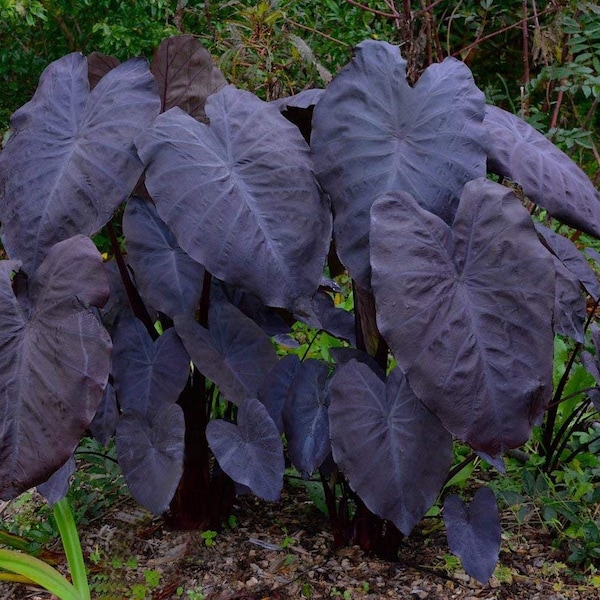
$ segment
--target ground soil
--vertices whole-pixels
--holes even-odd
[[[512,515],[503,516],[504,535],[499,567],[491,580],[483,585],[468,577],[449,555],[443,530],[424,531],[419,529],[403,542],[398,562],[388,562],[369,555],[356,547],[335,550],[327,518],[295,489],[289,496],[286,490],[281,503],[274,504],[243,496],[236,503],[236,522],[208,541],[199,532],[168,531],[161,518],[153,517],[128,500],[112,507],[105,516],[81,532],[88,563],[91,567],[92,597],[98,600],[148,599],[157,600],[293,600],[327,598],[370,600],[385,598],[410,599],[480,599],[551,600],[600,598],[600,589],[591,575],[579,574],[565,564],[565,556],[552,548],[552,537],[535,523],[516,526]],[[0,584],[0,597],[4,600],[49,600],[52,596],[32,586]],[[63,561],[58,553],[59,567]]]

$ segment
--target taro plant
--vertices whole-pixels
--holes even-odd
[[[427,68],[413,86],[406,79],[407,65],[398,48],[384,42],[363,41],[352,60],[326,88],[267,103],[226,83],[206,51],[189,35],[161,43],[150,66],[139,58],[122,64],[101,55],[70,54],[47,67],[34,98],[12,116],[12,134],[0,158],[0,221],[8,260],[1,262],[0,363],[0,496],[8,499],[43,481],[67,460],[88,427],[102,442],[115,435],[118,459],[133,497],[157,515],[165,513],[174,526],[218,530],[237,492],[278,500],[283,484],[286,452],[302,477],[320,473],[337,543],[356,542],[386,556],[396,556],[401,535],[408,535],[437,499],[450,471],[454,437],[502,471],[502,454],[523,444],[547,411],[552,394],[553,339],[556,332],[583,341],[585,303],[579,272],[544,228],[536,229],[523,201],[536,204],[564,223],[600,238],[600,197],[589,180],[568,157],[520,119],[486,104],[466,65],[451,58]],[[469,506],[456,496],[446,498],[444,511],[450,547],[468,572],[483,582],[490,577],[498,558],[500,539],[499,511],[490,489],[482,488]],[[343,340],[345,347],[331,349],[334,365],[284,352],[294,343],[289,326],[298,321]],[[335,306],[332,296],[342,272],[351,280],[355,314]],[[104,263],[89,238],[101,230],[111,239],[114,260]],[[124,249],[114,230],[122,218]]]

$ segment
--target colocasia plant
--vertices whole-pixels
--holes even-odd
[[[11,136],[0,156],[0,215],[3,244],[10,259],[0,262],[0,496],[5,500],[44,482],[68,460],[88,429],[103,443],[115,435],[118,458],[132,495],[155,514],[165,513],[173,526],[216,528],[237,493],[253,493],[269,501],[280,498],[285,468],[284,451],[302,477],[321,476],[338,543],[353,542],[394,557],[401,535],[408,535],[438,498],[451,468],[453,440],[460,440],[501,470],[503,453],[524,443],[547,411],[552,392],[553,339],[556,332],[584,342],[585,297],[581,290],[593,273],[572,255],[572,243],[533,221],[526,207],[535,204],[566,224],[600,238],[600,197],[589,180],[568,157],[516,116],[486,104],[466,65],[451,58],[427,68],[413,87],[406,80],[407,65],[396,46],[372,40],[359,45],[352,60],[327,87],[270,103],[226,83],[207,52],[190,35],[168,39],[159,47],[150,66],[141,58],[122,63],[101,55],[69,54],[46,68],[33,99],[13,115]],[[469,573],[483,582],[491,576],[500,551],[499,512],[491,490],[482,488],[468,506],[457,495],[446,498],[444,509],[449,544]],[[335,364],[299,359],[285,350],[293,343],[289,326],[298,321],[344,340],[345,348],[331,349]],[[352,281],[354,315],[333,305],[340,264]],[[90,238],[102,230],[111,239],[113,260],[105,262]],[[353,512],[335,492],[335,481],[343,481],[353,498]]]

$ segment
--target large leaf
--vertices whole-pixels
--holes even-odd
[[[144,59],[133,59],[113,69],[103,77],[93,91],[89,93],[88,64],[84,56],[74,52],[51,64],[42,74],[38,88],[32,100],[14,113],[11,122],[13,134],[0,157],[0,219],[3,229],[3,242],[10,257],[21,259],[26,272],[32,274],[53,244],[76,234],[93,235],[109,220],[117,207],[128,197],[144,169],[133,146],[133,138],[158,114],[160,105],[153,78]]]
[[[448,544],[451,551],[461,559],[462,566],[467,573],[483,584],[487,582],[493,573],[498,560],[501,542],[501,532],[500,517],[495,497],[491,489],[483,487],[476,492],[470,506],[466,506],[458,496],[452,495],[447,498],[444,504],[444,520],[446,525]]]
[[[293,465],[303,477],[307,479],[320,467],[331,451],[331,445],[329,437],[329,420],[328,416],[329,398],[329,366],[313,359],[309,359],[301,363],[294,376],[286,396],[282,414],[285,434],[288,444],[288,451]]]
[[[0,261],[0,397],[0,498],[10,499],[29,488],[44,481],[71,456],[82,435],[89,425],[100,402],[108,379],[111,343],[108,335],[90,308],[102,306],[108,296],[108,284],[100,255],[90,240],[80,235],[54,245],[38,270],[29,280],[28,290],[24,285],[18,285],[18,297],[13,290],[13,274],[20,267],[17,261]]]
[[[145,416],[135,411],[124,413],[120,418],[116,433],[116,446],[118,459],[129,489],[136,500],[154,514],[159,515],[167,509],[180,481],[183,469],[185,425],[183,411],[178,404],[165,405],[154,413]]]
[[[166,225],[159,217],[153,204],[135,196],[128,201],[123,218],[123,230],[126,240],[129,263],[134,273],[136,284],[142,298],[154,308],[173,318],[177,314],[192,314],[199,301],[202,290],[204,275],[204,267],[189,257],[177,244],[175,238]]]
[[[283,484],[283,475],[285,466],[282,441],[276,426],[261,403],[257,400],[248,397],[239,407],[237,415],[237,425],[223,420],[211,420],[207,426],[206,433],[209,444],[220,466],[234,481],[250,488],[254,494],[266,500],[275,501],[279,499]]]
[[[585,333],[584,328],[586,317],[586,301],[582,293],[580,281],[559,259],[555,257],[556,281],[556,288],[554,318],[554,329],[556,333],[567,336],[581,344],[585,344]]]
[[[413,393],[401,371],[395,368],[386,384],[363,363],[353,360],[337,370],[330,384],[331,403],[329,409],[333,457],[347,477],[350,484],[372,512],[385,519],[392,521],[401,532],[407,536],[434,502],[445,480],[452,461],[452,438],[433,414],[426,409]]]
[[[151,70],[155,77],[157,83],[163,112],[175,106],[180,107],[197,120],[206,122],[204,107],[207,97],[227,85],[226,79],[214,64],[211,55],[201,43],[192,35],[172,36],[162,41],[155,51],[151,66]]]
[[[156,203],[159,214],[173,232],[179,245],[192,257],[218,278],[252,292],[270,306],[293,307],[301,298],[310,296],[317,289],[330,241],[331,217],[327,204],[322,201],[314,175],[308,147],[295,127],[282,117],[276,107],[263,102],[252,94],[228,86],[208,99],[205,108],[211,125],[200,124],[176,107],[158,117],[153,126],[136,139],[140,155],[147,166],[147,187]]]
[[[113,353],[112,372],[119,402],[123,410],[128,411],[134,410],[145,416],[152,415],[163,406],[175,403],[186,384],[190,374],[189,356],[173,327],[167,330],[154,342],[144,326],[136,317],[124,317],[119,321],[113,334],[114,349]]]
[[[488,167],[490,171],[509,178],[518,183],[529,198],[562,222],[600,238],[600,195],[586,174],[576,165],[574,161],[540,133],[520,118],[497,107],[487,106],[484,124],[490,135],[490,146],[488,160]]]
[[[541,416],[550,398],[552,384],[553,314],[555,281],[553,257],[540,243],[527,212],[508,188],[481,178],[466,185],[452,228],[422,207],[407,194],[385,195],[376,201],[372,210],[372,245],[373,287],[377,305],[378,325],[417,396],[436,414],[453,434],[493,458],[527,441],[532,426]]]
[[[181,315],[175,318],[175,327],[194,363],[201,373],[216,384],[225,398],[233,403],[240,404],[248,397],[257,396],[266,376],[278,360],[270,340],[256,324],[228,302],[212,302],[209,312],[209,330],[201,326],[191,317]]]
[[[334,233],[339,256],[354,278],[364,287],[369,288],[369,219],[371,205],[377,196],[390,191],[410,192],[424,207],[451,223],[463,186],[467,181],[486,175],[485,131],[482,124],[485,110],[484,96],[476,86],[468,67],[457,60],[448,59],[427,69],[413,88],[406,81],[406,64],[397,47],[383,42],[365,41],[356,48],[355,57],[330,84],[315,106],[311,142],[315,157],[316,174],[324,188],[331,196],[335,216]]]

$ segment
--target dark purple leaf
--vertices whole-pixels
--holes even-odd
[[[588,233],[596,237],[600,237],[600,195],[588,177],[575,163],[572,159],[560,150],[544,136],[520,118],[495,106],[487,106],[484,124],[490,135],[490,146],[488,160],[488,168],[492,172],[517,182],[532,201],[544,208],[553,216],[566,224]]]
[[[588,390],[588,395],[596,411],[600,413],[600,391],[597,387],[590,390]]]
[[[447,476],[452,460],[452,438],[433,414],[426,409],[413,393],[400,370],[395,368],[386,384],[365,365],[356,361],[352,361],[338,369],[330,384],[331,404],[329,408],[331,438],[334,459],[346,476],[350,484],[373,513],[392,522],[407,536],[434,502]]]
[[[142,505],[154,514],[160,515],[167,509],[180,481],[183,469],[185,424],[183,412],[179,405],[172,404],[145,416],[135,412],[125,412],[120,418],[116,433],[116,445],[118,460],[129,489],[133,497]]]
[[[597,385],[600,385],[600,365],[599,361],[600,357],[600,329],[595,323],[590,326],[591,338],[594,348],[595,353],[593,354],[587,351],[583,351],[581,355],[581,360],[584,367],[592,376],[596,382]]]
[[[584,255],[572,241],[544,226],[540,223],[535,223],[536,230],[540,235],[549,249],[580,282],[594,299],[600,299],[600,283],[594,271],[588,263]]]
[[[119,417],[119,411],[116,399],[116,393],[114,388],[109,382],[105,389],[102,401],[89,427],[92,434],[93,438],[106,447],[115,432]]]
[[[328,417],[329,397],[329,367],[316,360],[310,359],[301,363],[292,381],[286,397],[282,415],[285,435],[288,443],[288,451],[293,465],[304,478],[308,479],[320,466],[331,452],[331,445],[329,437],[329,421]]]
[[[330,295],[323,291],[319,290],[313,297],[305,315],[296,315],[297,319],[314,328],[325,331],[333,336],[347,341],[353,345],[356,345],[355,326],[355,319],[353,314],[341,308],[336,307],[333,300]]]
[[[337,365],[340,367],[353,360],[366,364],[384,383],[386,379],[386,374],[383,368],[378,364],[374,358],[365,352],[362,351],[355,348],[339,347],[340,348],[330,348],[329,353]]]
[[[204,275],[204,268],[185,253],[177,244],[173,235],[158,215],[153,204],[140,198],[131,198],[127,204],[123,218],[123,232],[125,236],[129,263],[134,273],[136,284],[141,296],[155,309],[162,312],[172,318],[177,314],[192,314],[198,303],[202,290]]]
[[[489,580],[493,573],[498,560],[501,543],[501,532],[500,517],[495,497],[491,489],[483,487],[476,492],[470,506],[466,506],[458,496],[452,495],[447,498],[444,504],[444,519],[447,531],[448,544],[451,552],[460,558],[463,567],[467,574],[484,584]]]
[[[371,257],[379,327],[417,396],[439,417],[449,431],[478,450],[495,457],[524,443],[549,402],[552,388],[553,316],[555,280],[553,258],[540,242],[528,214],[511,190],[483,178],[466,184],[452,229],[436,216],[420,207],[408,194],[390,194],[380,197],[373,205]]]
[[[221,420],[211,420],[207,426],[206,433],[209,444],[221,468],[236,482],[249,487],[254,494],[266,500],[275,501],[279,499],[283,485],[284,461],[282,440],[275,424],[262,404],[257,400],[248,398],[239,406],[237,416],[237,425]]]
[[[556,282],[556,291],[554,315],[554,329],[556,333],[567,336],[583,345],[585,340],[584,325],[586,318],[586,302],[582,293],[580,280],[555,256]]]
[[[178,316],[174,319],[175,327],[194,363],[201,373],[217,385],[220,391],[227,400],[239,405],[248,397],[257,396],[266,376],[277,361],[276,353],[268,337],[254,322],[229,303],[223,302],[212,302],[209,313],[209,329],[202,328],[192,317]]]
[[[52,476],[45,482],[38,485],[37,490],[46,500],[51,507],[57,502],[66,496],[70,486],[70,479],[76,468],[76,462],[73,454],[64,465],[54,472]]]
[[[312,119],[314,107],[325,90],[319,89],[309,89],[292,96],[272,101],[273,104],[277,106],[285,118],[298,127],[304,139],[310,144],[312,128]]]
[[[175,403],[186,384],[190,374],[189,356],[176,332],[173,328],[168,329],[154,342],[144,325],[134,317],[119,319],[113,334],[113,352],[112,373],[119,403],[123,411],[135,411],[146,416],[153,415],[161,406]]]
[[[315,157],[316,173],[324,189],[331,197],[335,215],[334,233],[339,256],[353,278],[366,288],[370,286],[369,245],[369,214],[374,199],[383,193],[394,191],[408,191],[424,206],[448,222],[452,221],[462,188],[467,181],[485,175],[486,167],[485,131],[482,124],[485,110],[484,96],[476,86],[468,66],[451,58],[427,68],[415,86],[411,88],[406,79],[406,64],[397,46],[369,40],[356,47],[354,59],[337,76],[327,88],[314,109],[311,143]]]
[[[114,57],[105,55],[97,51],[95,51],[87,56],[88,70],[88,76],[90,91],[94,89],[102,77],[120,64],[120,61]]]
[[[83,54],[73,53],[51,64],[43,73],[33,99],[14,113],[11,122],[13,133],[0,156],[0,218],[3,228],[3,242],[9,256],[22,260],[26,273],[32,274],[53,244],[76,234],[93,235],[109,220],[118,206],[128,197],[143,171],[132,140],[160,111],[154,80],[144,59],[134,59],[120,65],[105,75],[93,91],[89,92],[87,62]]]
[[[157,82],[163,112],[173,107],[177,106],[199,121],[206,122],[204,107],[207,97],[225,86],[227,82],[224,76],[214,64],[211,55],[199,41],[192,35],[180,35],[164,39],[155,52],[151,66],[151,70]]]
[[[301,370],[301,361],[295,354],[289,354],[278,360],[267,375],[264,381],[259,395],[259,399],[262,403],[277,426],[280,433],[283,433],[284,428],[283,419],[283,408],[297,373]]]
[[[159,214],[173,232],[180,246],[215,277],[254,293],[267,305],[292,308],[317,290],[330,240],[331,216],[327,203],[322,200],[313,172],[309,149],[296,128],[285,120],[274,107],[251,94],[229,86],[209,97],[205,109],[211,125],[199,123],[178,109],[172,109],[157,118],[152,128],[146,130],[136,141],[141,156],[147,166],[147,187],[156,203]]]
[[[108,377],[111,345],[108,335],[90,308],[102,306],[108,297],[108,285],[100,254],[88,238],[77,236],[57,244],[49,250],[45,260],[29,280],[28,298],[19,300],[14,296],[11,280],[20,263],[16,261],[0,261],[0,381],[0,487],[0,498],[10,499],[29,488],[44,481],[69,458],[91,421],[101,401]],[[26,292],[22,288],[18,295],[24,296]]]

